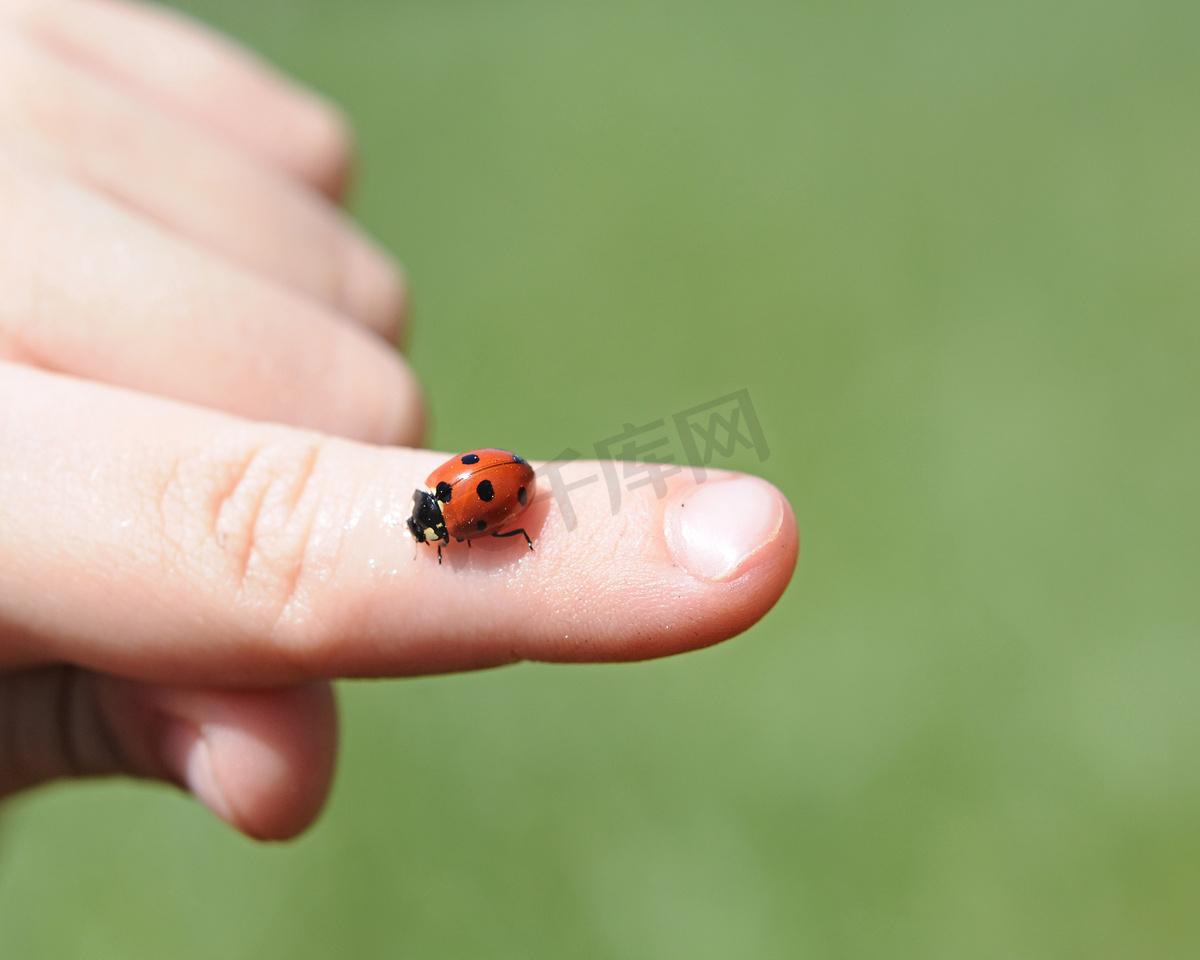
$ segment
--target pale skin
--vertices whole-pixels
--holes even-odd
[[[760,619],[781,595],[794,569],[799,541],[791,508],[763,481],[713,471],[701,487],[687,473],[674,476],[666,498],[647,485],[626,493],[615,516],[603,483],[570,494],[579,525],[568,532],[553,498],[538,500],[522,518],[535,552],[519,538],[449,546],[442,564],[404,528],[412,492],[450,454],[422,451],[422,394],[412,371],[394,345],[407,339],[407,286],[398,265],[358,229],[339,206],[352,154],[346,124],[336,109],[200,26],[160,9],[109,0],[0,0],[0,686],[0,795],[58,777],[124,774],[180,784],[231,825],[254,838],[283,839],[303,831],[321,810],[333,775],[337,730],[332,678],[402,676],[503,665],[525,659],[564,662],[633,660],[693,650],[731,637]],[[599,473],[595,464],[570,463],[565,479]]]

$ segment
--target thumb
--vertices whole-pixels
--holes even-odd
[[[214,813],[243,833],[258,839],[285,839],[297,835],[313,821],[323,805],[333,777],[337,739],[336,707],[330,685],[324,681],[270,690],[216,690],[127,681],[75,667],[52,666],[0,676],[0,797],[57,778],[122,774],[171,782],[190,790]]]

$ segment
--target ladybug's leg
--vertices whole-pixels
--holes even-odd
[[[438,545],[438,562],[440,566],[442,563],[442,545],[440,542]]]
[[[525,530],[522,528],[502,533],[494,533],[492,537],[499,538],[511,537],[519,534],[524,536],[531,551],[533,551],[532,543]]]

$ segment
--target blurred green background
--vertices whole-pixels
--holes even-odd
[[[734,461],[775,481],[794,502],[804,544],[796,579],[776,610],[740,640],[686,657],[632,666],[514,668],[468,676],[345,685],[343,763],[329,810],[313,832],[287,847],[254,846],[169,790],[123,783],[50,788],[8,807],[0,853],[0,954],[6,957],[821,958],[1191,958],[1200,954],[1200,613],[1197,476],[1200,459],[1200,6],[1173,2],[631,2],[191,2],[185,6],[343,103],[361,135],[358,215],[408,266],[420,319],[411,355],[428,388],[438,449],[502,444],[541,458],[749,386],[773,455]]]

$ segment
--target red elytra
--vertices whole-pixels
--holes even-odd
[[[508,451],[496,449],[483,449],[462,454],[448,461],[428,476],[425,490],[417,489],[413,494],[414,507],[407,525],[417,542],[439,542],[439,563],[442,544],[449,544],[451,536],[460,541],[486,536],[505,537],[523,535],[532,551],[532,544],[524,529],[502,530],[523,513],[532,499],[535,482],[534,471],[524,459]]]

